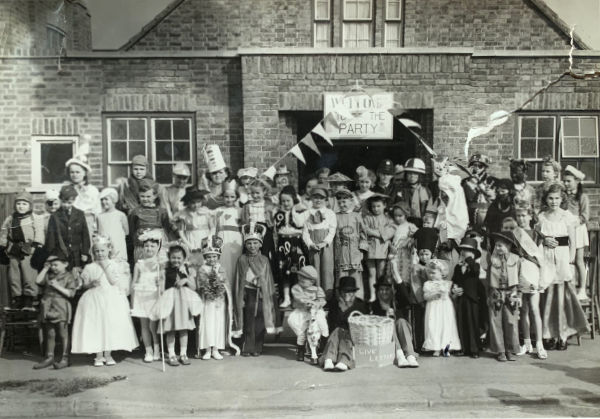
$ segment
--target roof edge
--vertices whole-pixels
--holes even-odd
[[[523,0],[537,10],[546,18],[561,32],[569,39],[571,38],[570,32],[571,28],[557,13],[548,6],[544,0]],[[589,45],[574,31],[573,36],[574,45],[580,49],[591,50],[594,49]]]
[[[174,0],[168,5],[149,22],[148,24],[144,25],[140,31],[129,39],[129,40],[118,49],[120,51],[125,51],[129,50],[134,46],[153,29],[165,19],[186,0]]]

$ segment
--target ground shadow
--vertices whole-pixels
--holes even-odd
[[[540,405],[544,405],[544,417],[548,414],[550,409],[557,409],[561,407],[561,403],[558,399],[549,397],[547,398],[526,398],[516,393],[498,389],[488,388],[487,392],[490,397],[495,399],[507,407],[517,407],[522,411],[528,413],[535,413],[539,414]],[[557,416],[561,416],[558,413]]]
[[[583,367],[579,368],[545,362],[539,362],[531,364],[532,365],[546,370],[553,371],[563,371],[567,377],[575,378],[581,381],[597,385],[600,385],[600,367]]]
[[[597,405],[600,412],[600,405],[598,404],[600,401],[600,394],[596,392],[596,393],[584,389],[578,388],[571,388],[565,387],[558,390],[563,394],[567,396],[574,397],[585,403],[591,403]]]

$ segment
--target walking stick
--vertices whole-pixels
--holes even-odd
[[[158,258],[158,254],[156,255],[157,267],[157,281],[159,296],[158,300],[159,306],[158,305],[159,317],[160,339],[161,356],[162,366],[162,372],[165,372],[164,345],[163,342],[164,335],[163,326],[163,322],[162,313],[160,307],[160,302],[162,294],[161,290],[160,277],[160,264]]]

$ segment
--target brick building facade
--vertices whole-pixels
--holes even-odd
[[[158,179],[169,181],[168,161],[190,161],[198,172],[204,167],[199,152],[205,144],[218,143],[233,170],[248,164],[265,170],[293,146],[323,117],[323,92],[346,92],[358,82],[364,87],[392,93],[395,101],[423,126],[422,134],[438,153],[461,159],[468,128],[483,125],[492,111],[517,109],[529,96],[568,68],[569,39],[566,26],[538,0],[477,1],[355,0],[238,0],[175,0],[117,52],[89,51],[88,14],[70,20],[74,35],[66,44],[66,56],[60,59],[33,47],[43,41],[28,41],[35,29],[5,42],[0,57],[0,120],[2,124],[0,147],[0,191],[28,188],[40,192],[57,180],[56,168],[49,168],[50,175],[37,168],[36,162],[51,161],[52,152],[75,150],[84,133],[91,136],[92,183],[104,186],[123,173],[131,154],[138,151],[148,153]],[[495,174],[506,175],[506,158],[523,156],[537,159],[549,152],[566,163],[577,163],[594,181],[589,184],[594,218],[600,210],[598,142],[598,120],[600,116],[600,80],[579,81],[566,77],[489,134],[475,140],[471,149],[491,155]],[[337,140],[332,148],[318,139],[322,157],[307,151],[307,166],[291,158],[285,162],[303,177],[314,168],[325,165],[347,172],[358,160],[374,167],[381,156],[389,156],[398,164],[415,155],[426,157],[425,151],[402,125],[394,124],[392,140]],[[591,51],[576,37],[575,67],[582,70],[598,68],[600,53]],[[77,1],[64,1],[65,9],[84,10]],[[15,10],[0,16],[18,15]]]

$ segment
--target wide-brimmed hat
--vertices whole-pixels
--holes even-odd
[[[475,255],[475,259],[479,258],[481,255],[481,253],[478,248],[478,243],[476,239],[472,238],[463,238],[459,246],[458,247],[459,250],[465,250],[472,251]]]
[[[478,154],[474,154],[469,158],[468,167],[472,166],[474,164],[478,163],[483,165],[487,168],[491,162],[491,160],[488,156],[483,154],[477,153]]]
[[[191,176],[191,173],[188,166],[186,164],[182,163],[177,163],[173,165],[173,167],[172,171],[173,175],[182,176],[187,176],[187,177]]]
[[[425,174],[426,172],[426,168],[425,164],[422,159],[416,158],[411,158],[406,161],[404,165],[404,172],[412,173]]]
[[[185,194],[181,199],[181,200],[184,204],[188,204],[196,200],[202,200],[206,195],[210,193],[209,191],[205,190],[200,190],[194,187],[188,187],[190,188],[186,188],[186,190]]]
[[[495,241],[493,242],[502,241],[508,243],[515,249],[518,245],[516,239],[511,231],[506,231],[504,232],[495,232],[490,234],[490,238]]]
[[[291,172],[290,172],[285,164],[281,164],[277,166],[276,170],[275,177],[280,176],[286,176],[291,174]]]
[[[307,265],[303,267],[297,272],[298,281],[302,278],[311,280],[315,284],[318,280],[319,276],[317,271],[314,267],[310,265]]]
[[[343,183],[352,182],[352,179],[345,175],[340,172],[336,172],[327,178],[327,182],[332,183]]]
[[[384,286],[393,287],[393,284],[388,277],[384,276],[380,276],[374,286],[377,289]]]
[[[354,292],[358,290],[359,289],[356,285],[356,281],[354,277],[348,276],[344,276],[339,279],[339,284],[338,288],[340,291],[349,292]]]

